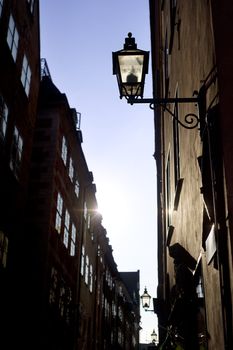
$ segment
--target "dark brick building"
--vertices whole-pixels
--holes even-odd
[[[82,148],[82,134],[80,128],[81,115],[74,109],[70,107],[66,95],[58,90],[52,80],[45,60],[40,61],[39,2],[30,0],[14,1],[0,0],[0,199],[0,300],[1,348],[10,350],[17,346],[26,349],[110,349],[137,349],[139,330],[139,307],[119,275],[105,228],[101,224],[102,218],[97,209],[96,188],[92,174],[89,170]],[[139,293],[139,273],[134,292]]]
[[[22,323],[22,316],[25,310],[25,279],[26,271],[25,260],[28,265],[25,249],[28,239],[28,233],[25,228],[25,215],[28,192],[29,171],[32,147],[33,133],[36,117],[40,75],[40,65],[39,52],[40,48],[39,27],[39,1],[12,1],[0,0],[0,7],[0,199],[0,273],[1,283],[0,293],[1,324],[2,344],[8,344],[5,348],[12,349],[17,341],[18,345],[28,331],[27,327],[30,322],[27,318]]]

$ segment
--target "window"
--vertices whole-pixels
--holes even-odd
[[[86,254],[85,265],[85,282],[88,286],[89,278],[89,258]]]
[[[166,225],[168,229],[171,223],[171,194],[170,179],[171,181],[170,174],[170,151],[167,159],[166,174]]]
[[[70,249],[70,255],[73,256],[75,255],[75,251],[76,237],[76,228],[74,224],[72,224],[71,238]]]
[[[118,316],[121,322],[123,322],[123,312],[121,306],[118,306]]]
[[[117,313],[116,310],[116,306],[113,300],[112,302],[112,315],[115,319]]]
[[[76,179],[75,186],[75,193],[78,199],[79,195],[80,187],[78,180],[79,179]]]
[[[58,232],[60,235],[61,231],[62,214],[63,210],[63,200],[60,194],[61,193],[58,193],[57,198],[56,216],[55,224],[55,228]]]
[[[89,273],[89,288],[90,292],[93,292],[93,268],[92,264],[90,264]]]
[[[84,205],[84,215],[85,221],[87,219],[88,209],[87,208],[87,204],[85,200]]]
[[[4,100],[0,95],[0,135],[2,138],[6,138],[5,137],[7,126],[8,114],[8,110],[7,106],[4,101]]]
[[[16,176],[18,176],[20,168],[22,158],[23,144],[23,140],[19,133],[19,132],[16,126],[15,126],[14,130],[12,146],[11,155],[10,167],[14,172]]]
[[[63,161],[66,166],[67,162],[67,143],[65,138],[63,135],[62,141],[62,145],[61,156]]]
[[[32,14],[34,9],[35,0],[27,0],[29,5],[30,11]]]
[[[7,259],[8,249],[8,239],[5,234],[1,231],[0,232],[0,266],[3,266],[1,267],[6,268]]]
[[[69,175],[71,182],[73,182],[74,172],[74,170],[72,158],[70,158],[69,167]]]
[[[49,303],[52,304],[56,302],[56,298],[58,283],[58,274],[57,270],[53,267],[52,266],[51,273],[50,285],[49,298]]]
[[[68,247],[69,239],[69,235],[70,219],[70,215],[66,209],[65,217],[65,221],[64,230],[63,242],[66,247],[67,249]]]
[[[179,126],[177,121],[174,117],[173,120],[173,143],[174,161],[174,172],[175,188],[177,187],[178,181],[180,178],[180,156],[179,137]],[[177,103],[175,104],[174,113],[175,116],[178,120],[178,105]],[[177,95],[176,93],[176,97],[178,97]]]
[[[3,5],[3,0],[0,0],[0,17],[1,17]]]
[[[54,267],[52,267],[51,272],[50,284],[49,297],[49,304],[53,304],[53,307],[56,307],[61,317],[65,322],[69,324],[71,320],[71,306],[73,297],[71,288],[70,288],[62,277]]]
[[[165,90],[164,92],[165,96],[168,96],[169,82],[169,59],[168,61],[169,55],[168,44],[167,31],[165,36],[164,53],[164,86]]]
[[[64,282],[62,282],[60,287],[59,294],[59,306],[60,316],[63,317],[64,317],[65,309],[65,291]]]
[[[85,262],[85,248],[86,247],[82,246],[81,261],[81,265],[80,272],[83,277],[84,273],[85,265],[84,266]]]
[[[15,22],[12,15],[10,15],[8,30],[7,35],[7,42],[11,52],[12,56],[14,60],[15,62],[16,60],[18,47],[19,35],[16,27]]]
[[[63,231],[63,235],[61,235],[63,243],[68,250],[70,255],[73,256],[75,255],[76,233],[76,228],[74,224],[72,223],[69,212],[65,207],[63,204],[63,200],[60,193],[59,192],[57,196],[56,215],[55,224],[55,228],[60,235]],[[65,213],[65,215],[62,214]]]
[[[87,228],[90,229],[91,225],[91,215],[92,214],[88,213],[87,218]]]
[[[21,77],[21,81],[24,88],[27,96],[29,95],[30,88],[31,76],[31,70],[29,66],[28,60],[26,56],[27,55],[24,55],[22,68]]]

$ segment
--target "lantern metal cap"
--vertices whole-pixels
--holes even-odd
[[[137,48],[137,44],[135,43],[135,39],[136,38],[132,37],[132,33],[130,31],[128,34],[128,37],[125,38],[124,50],[136,50]]]

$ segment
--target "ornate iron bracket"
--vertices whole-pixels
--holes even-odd
[[[132,104],[139,103],[145,103],[149,104],[149,107],[154,110],[156,108],[161,107],[166,111],[183,127],[187,129],[192,129],[197,128],[200,122],[200,118],[194,113],[188,113],[184,118],[184,122],[180,121],[177,117],[167,106],[167,104],[194,103],[199,107],[200,101],[200,99],[199,94],[197,97],[185,98],[144,98],[136,98],[132,96],[127,96],[126,98],[129,104],[134,105]]]

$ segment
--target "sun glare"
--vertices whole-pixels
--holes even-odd
[[[107,231],[112,227],[116,227],[121,221],[121,225],[126,223],[129,210],[126,199],[127,197],[122,191],[115,188],[111,188],[110,186],[106,186],[104,190],[98,197],[98,212],[102,215],[103,219],[103,225],[106,227]]]

